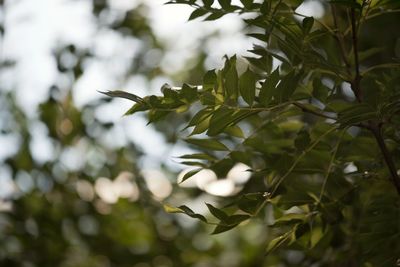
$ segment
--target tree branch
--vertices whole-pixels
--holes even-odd
[[[397,172],[396,168],[389,151],[384,141],[384,139],[382,135],[382,127],[378,125],[379,126],[375,125],[369,127],[369,128],[372,132],[374,135],[377,142],[382,153],[387,166],[391,175],[391,179],[399,195],[400,195],[400,178]]]

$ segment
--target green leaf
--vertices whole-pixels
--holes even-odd
[[[193,20],[204,15],[208,13],[208,11],[204,9],[198,8],[200,9],[196,9],[190,14],[192,15],[190,15],[188,20],[191,21],[189,20]]]
[[[124,116],[131,115],[135,114],[134,113],[148,110],[150,108],[149,105],[141,103],[137,103],[133,105],[129,110],[124,113]]]
[[[229,10],[231,7],[231,0],[218,0],[219,3],[224,10]]]
[[[236,56],[232,56],[231,58],[226,60],[224,68],[222,71],[222,74],[224,82],[224,90],[226,98],[236,100],[238,95],[238,74],[236,68]]]
[[[282,216],[275,220],[274,226],[279,225],[296,223],[300,222],[304,222],[308,217],[308,215],[307,214],[299,213],[290,213]]]
[[[191,177],[196,174],[203,169],[201,168],[197,168],[199,169],[195,169],[188,172],[182,177],[182,180],[178,183],[182,183]]]
[[[213,156],[209,154],[203,153],[195,153],[193,154],[187,154],[179,157],[179,158],[184,159],[196,159],[212,161],[217,159]]]
[[[221,107],[212,113],[212,116],[210,120],[209,126],[209,130],[207,131],[207,135],[212,136],[216,135],[222,132],[228,125],[232,123],[233,114],[235,110],[227,108],[228,107]]]
[[[231,126],[230,126],[226,128],[225,127],[224,133],[225,133],[233,137],[241,138],[245,138],[245,136],[242,130],[239,126],[235,125]]]
[[[194,128],[190,134],[190,136],[197,135],[195,134],[200,134],[207,130],[209,128],[210,118],[208,115],[204,120],[201,121],[197,124],[196,124]]]
[[[314,18],[312,17],[307,17],[303,19],[302,24],[303,29],[302,27],[302,29],[304,34],[308,34],[311,30],[314,23]]]
[[[209,125],[209,130],[207,131],[207,135],[212,136],[214,136],[220,133],[225,130],[228,126],[232,126],[245,118],[258,113],[259,111],[239,109],[234,110],[226,107],[221,107],[213,113]]]
[[[289,99],[292,95],[296,89],[298,85],[298,83],[301,77],[301,73],[295,74],[294,70],[290,72],[286,76],[285,75],[279,84],[278,84],[275,95],[279,103],[281,103],[289,100]]]
[[[215,72],[215,69],[207,71],[203,78],[203,89],[206,90],[210,90],[214,89],[214,88],[217,83],[217,76]]]
[[[254,0],[240,0],[240,1],[246,9],[251,9],[253,5]]]
[[[276,70],[272,72],[270,76],[266,79],[262,86],[260,90],[259,97],[260,104],[267,106],[271,101],[275,91],[275,87],[276,85],[279,81],[279,69],[277,68]]]
[[[180,95],[183,99],[181,100],[183,101],[190,104],[191,103],[197,100],[198,100],[198,96],[197,89],[196,87],[192,87],[184,83],[180,91]]]
[[[142,103],[146,104],[144,101],[144,99],[134,94],[129,93],[124,91],[116,90],[115,91],[99,92],[110,97],[118,98],[122,98],[127,99],[133,101],[137,103]]]
[[[227,222],[227,220],[229,216],[223,211],[215,207],[210,204],[206,203],[207,207],[212,215],[223,222],[223,223]]]
[[[367,104],[361,103],[359,104],[354,104],[347,108],[341,111],[338,115],[338,121],[342,126],[346,126],[350,125],[357,124],[364,121],[376,119],[377,117],[377,112],[374,108]]]
[[[195,218],[207,223],[207,221],[205,217],[203,215],[195,213],[195,212],[186,206],[184,205],[178,206],[180,207],[175,207],[165,204],[163,206],[165,211],[168,213],[182,213],[187,215],[193,218]]]
[[[259,207],[265,200],[262,193],[248,193],[250,194],[246,194],[242,195],[237,203],[238,207],[243,211],[250,214],[254,214],[258,209]]]
[[[191,119],[187,126],[182,130],[184,130],[188,128],[196,125],[200,123],[212,115],[212,111],[208,108],[204,108],[196,113]]]
[[[297,134],[295,141],[295,146],[299,151],[303,151],[310,145],[311,141],[311,139],[309,133],[304,129]]]
[[[218,151],[229,151],[229,148],[227,147],[222,143],[217,140],[213,139],[196,139],[188,138],[190,139],[186,139],[185,141],[191,144],[198,146],[202,148],[207,149]]]
[[[198,166],[204,168],[208,167],[207,166],[207,165],[201,162],[193,161],[183,161],[178,163],[189,166]]]
[[[239,90],[241,95],[245,101],[247,103],[251,106],[253,103],[255,96],[255,90],[256,77],[254,73],[248,68],[240,77],[239,80]]]
[[[310,244],[311,248],[315,247],[316,244],[321,240],[324,235],[323,230],[321,226],[314,226],[311,232],[310,240]]]
[[[222,233],[232,229],[237,226],[235,225],[217,225],[213,232],[211,234],[213,235]]]
[[[209,7],[207,8],[211,7],[211,6],[214,2],[214,0],[202,0],[203,3],[205,7]]]
[[[330,89],[324,85],[322,83],[320,79],[318,78],[314,78],[312,83],[313,87],[312,95],[317,99],[323,102],[325,102],[328,96]]]
[[[295,233],[297,229],[298,225],[295,225],[291,230],[280,236],[270,241],[267,247],[266,252],[269,253],[275,250],[280,247],[284,244],[286,243],[290,243],[296,240],[296,236]]]
[[[207,222],[207,220],[203,215],[195,213],[195,212],[186,206],[184,205],[180,206],[179,205],[178,209],[182,210],[184,214],[185,214],[193,218],[199,219],[200,220],[204,222]]]
[[[227,219],[227,223],[230,225],[237,225],[244,221],[245,221],[251,218],[252,217],[246,214],[234,214],[236,215],[232,215]]]
[[[216,20],[220,18],[226,14],[220,11],[214,11],[213,13],[208,16],[203,20],[207,21],[211,21]]]
[[[184,211],[182,209],[175,207],[165,204],[163,206],[164,210],[168,213],[184,213]]]

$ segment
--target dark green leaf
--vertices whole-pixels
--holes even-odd
[[[193,20],[204,15],[208,13],[208,11],[204,9],[198,8],[200,9],[195,9],[191,14],[188,20],[191,21],[189,20]]]
[[[201,214],[193,213],[195,212],[186,206],[184,205],[181,206],[179,206],[178,209],[180,209],[184,212],[183,213],[193,218],[199,219],[200,220],[204,222],[207,222],[206,218],[202,215]]]
[[[100,92],[101,93],[106,95],[110,97],[114,97],[127,99],[133,101],[137,103],[144,103],[144,99],[134,94],[123,91],[117,90],[114,91]]]
[[[251,9],[253,4],[254,0],[240,0],[240,1],[246,9]]]
[[[213,235],[225,232],[230,230],[234,228],[235,227],[237,226],[235,225],[217,225],[213,232],[212,233]]]
[[[377,117],[377,112],[374,108],[367,104],[359,103],[361,104],[355,104],[347,108],[340,112],[338,117],[338,121],[342,126],[346,126],[354,124],[357,124],[364,121],[376,119]]]
[[[256,77],[254,73],[248,68],[240,77],[239,80],[239,90],[241,95],[246,102],[250,105],[252,105],[255,97],[255,90]]]
[[[196,159],[212,161],[217,159],[213,156],[209,154],[201,153],[196,153],[194,154],[187,154],[179,157],[179,158],[186,159]]]
[[[215,69],[207,71],[203,78],[203,89],[206,90],[210,90],[214,89],[214,88],[217,83],[217,76],[215,72]]]
[[[280,104],[281,103],[287,101],[288,101],[296,89],[300,80],[301,76],[301,73],[297,74],[296,75],[294,71],[291,71],[290,73],[283,77],[283,78],[277,87],[275,95]]]
[[[224,10],[229,10],[231,7],[231,0],[218,0],[219,3]]]
[[[205,108],[196,113],[192,118],[188,124],[184,129],[186,129],[189,127],[191,127],[196,125],[200,123],[212,115],[212,111],[207,108]]]
[[[212,116],[210,120],[209,126],[209,130],[207,131],[207,135],[212,136],[216,135],[223,131],[228,125],[232,123],[233,114],[235,110],[227,108],[228,107],[221,107],[212,113]]]
[[[231,58],[226,60],[224,68],[222,72],[223,77],[224,81],[224,91],[227,99],[237,99],[238,93],[238,76],[236,68],[236,56],[231,57]]]
[[[302,27],[302,29],[304,34],[308,34],[311,30],[314,23],[314,18],[312,17],[307,17],[303,19],[302,24],[303,29]]]
[[[296,148],[300,151],[304,151],[309,145],[311,143],[311,139],[309,135],[308,131],[307,131],[303,129],[298,133],[296,138],[295,140],[295,144]]]
[[[234,214],[236,215],[232,215],[226,220],[229,225],[237,225],[244,221],[245,221],[251,218],[251,216],[243,214]]]
[[[206,149],[214,150],[219,151],[229,151],[229,148],[228,148],[222,143],[217,140],[213,139],[186,139],[185,141],[189,143],[200,147]]]
[[[226,14],[220,11],[215,11],[204,19],[206,20],[204,21],[211,21],[216,20],[220,18]]]
[[[211,118],[207,135],[212,136],[216,135],[220,133],[225,130],[228,126],[232,126],[238,122],[250,116],[258,113],[259,111],[240,109],[236,109],[236,110],[225,107],[221,107],[221,108],[214,112],[212,117]]]
[[[202,0],[204,4],[204,6],[208,8],[211,7],[211,6],[214,2],[214,0]]]
[[[188,172],[183,176],[181,181],[178,183],[181,183],[188,179],[199,172],[200,171],[203,169],[199,168],[197,169],[195,169]]]
[[[230,126],[224,129],[224,133],[225,133],[233,137],[241,138],[245,138],[245,136],[242,130],[239,126],[235,125],[231,126]]]
[[[297,213],[288,213],[290,214],[286,214],[275,220],[275,221],[274,225],[293,224],[293,223],[304,222],[307,218],[308,217],[307,214]]]
[[[324,85],[322,83],[320,79],[319,78],[315,78],[313,81],[313,88],[312,95],[317,99],[323,102],[325,102],[328,96],[330,89]]]
[[[249,194],[245,194],[241,196],[237,204],[238,206],[241,210],[250,214],[254,214],[259,207],[265,200],[262,193],[251,193]]]
[[[296,235],[295,233],[298,227],[298,225],[296,225],[289,231],[288,231],[284,234],[270,241],[267,247],[266,252],[269,253],[275,250],[283,245],[283,244],[288,243],[290,244],[296,240]]]
[[[207,207],[212,215],[223,222],[223,223],[227,222],[229,216],[223,211],[215,207],[210,204],[206,203]]]
[[[182,88],[180,92],[180,94],[183,98],[182,102],[183,101],[187,103],[190,103],[196,101],[198,98],[197,89],[196,87],[192,87],[186,84],[183,84]]]
[[[262,86],[260,90],[259,97],[260,104],[267,106],[270,103],[275,92],[275,87],[276,85],[279,81],[279,69],[277,68],[276,70],[272,72],[270,76],[266,79]]]

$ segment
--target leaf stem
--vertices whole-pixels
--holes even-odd
[[[338,149],[342,139],[343,135],[345,132],[345,130],[343,130],[341,135],[338,140],[334,149],[334,151],[330,160],[328,168],[327,168],[324,180],[319,197],[319,202],[321,202],[326,186],[327,182],[331,172],[332,168],[334,164],[334,160],[335,160]]]

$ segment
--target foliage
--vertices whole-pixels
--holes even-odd
[[[230,240],[217,237],[208,240],[205,236],[208,230],[204,225],[195,224],[167,215],[149,190],[139,169],[143,153],[140,149],[129,142],[109,142],[109,137],[118,129],[118,125],[103,119],[101,107],[109,105],[110,99],[100,99],[78,107],[71,89],[79,79],[86,75],[88,62],[98,59],[91,46],[84,50],[77,45],[60,42],[54,49],[55,73],[59,74],[47,96],[34,113],[26,113],[24,104],[12,87],[8,92],[6,83],[0,83],[0,137],[1,141],[0,178],[0,266],[52,267],[57,266],[70,267],[179,266],[251,266],[257,263],[263,252],[257,245],[264,240],[259,233],[264,231],[258,223],[252,223],[245,234],[239,233],[235,237],[238,242],[233,245]],[[145,15],[146,7],[141,5],[127,11],[113,10],[107,1],[92,1],[93,11],[99,31],[111,31],[115,34],[122,34],[127,38],[143,38],[144,45],[139,46],[140,51],[125,75],[142,74],[150,79],[160,74],[161,70],[150,69],[145,63],[147,51],[155,48],[164,51],[162,45],[154,35]],[[137,186],[136,198],[120,198],[109,203],[96,192],[96,182],[104,176],[115,182],[121,174],[127,175],[130,183]],[[6,57],[0,57],[0,76],[18,76],[18,69],[13,68],[21,62],[10,62]],[[9,2],[0,6],[1,24],[6,14],[11,14],[14,8],[30,1]],[[0,38],[13,32],[12,22],[4,27],[0,25]],[[15,189],[12,195],[3,196],[7,184],[8,174]],[[44,145],[34,147],[38,129],[43,132]],[[44,160],[37,156],[37,150],[53,154]],[[4,144],[11,135],[18,140],[18,144]],[[200,195],[201,192],[180,192],[186,196]],[[11,147],[15,153],[4,156],[3,152]],[[246,236],[258,235],[258,240],[252,240]],[[75,59],[65,61],[65,57]],[[33,84],[31,90],[38,89]]]
[[[194,10],[189,19],[215,20],[232,13],[242,16],[249,31],[247,35],[257,40],[244,68],[242,59],[235,56],[226,57],[223,69],[206,71],[201,85],[184,84],[178,89],[162,87],[163,96],[153,95],[141,98],[121,92],[105,92],[108,96],[127,98],[135,102],[126,115],[147,111],[149,122],[167,121],[183,114],[190,114],[185,130],[189,136],[183,140],[201,152],[184,156],[185,164],[213,170],[222,178],[237,161],[251,166],[252,177],[243,191],[233,197],[221,200],[222,208],[206,205],[217,222],[213,234],[220,233],[234,228],[244,221],[257,217],[267,218],[270,229],[270,240],[266,248],[267,264],[287,266],[394,266],[400,255],[400,210],[399,206],[400,180],[396,166],[400,166],[400,92],[399,79],[400,75],[399,32],[385,33],[386,22],[391,15],[391,22],[399,21],[398,13],[400,6],[398,1],[378,1],[335,0],[324,2],[325,16],[322,20],[295,13],[302,0],[259,1],[241,0],[241,5],[233,5],[230,0],[171,0],[168,4],[183,4],[192,6]],[[183,213],[207,223],[215,224],[185,206],[176,207],[166,206],[167,212]],[[378,29],[384,37],[385,43],[380,42],[379,35],[370,37],[369,32]],[[189,180],[194,171],[183,177]]]

